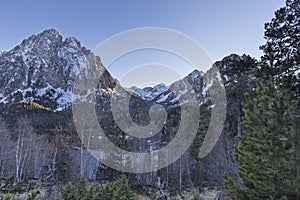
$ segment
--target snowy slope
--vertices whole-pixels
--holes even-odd
[[[54,29],[44,30],[41,34],[31,36],[13,49],[7,52],[4,52],[0,58],[0,72],[2,76],[0,83],[0,103],[4,103],[30,101],[36,101],[51,107],[56,110],[61,110],[66,107],[70,106],[72,94],[72,89],[73,83],[80,70],[86,63],[88,58],[92,66],[99,69],[103,68],[100,58],[91,53],[89,50],[82,46],[80,42],[75,37],[70,37],[63,40],[61,35]],[[107,85],[103,87],[112,87],[114,80],[109,74],[106,74]],[[50,103],[54,101],[57,104]]]

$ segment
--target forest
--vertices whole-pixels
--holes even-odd
[[[21,92],[12,98],[12,103],[0,102],[0,200],[26,199],[31,200],[51,199],[74,200],[123,200],[146,199],[187,199],[198,200],[202,199],[263,200],[300,200],[300,111],[299,107],[300,93],[300,0],[286,0],[286,5],[275,12],[274,17],[265,25],[264,42],[259,48],[264,55],[258,60],[248,55],[240,55],[232,54],[215,63],[204,75],[196,70],[182,80],[191,83],[201,102],[199,109],[200,116],[197,134],[192,144],[180,158],[168,166],[159,170],[145,173],[129,173],[116,170],[102,163],[91,155],[82,142],[73,119],[72,108],[68,107],[54,112],[56,104],[54,92],[50,91],[47,97],[40,97],[32,101],[18,101]],[[180,104],[167,102],[161,104],[167,111],[167,120],[162,130],[150,140],[144,139],[135,139],[125,134],[116,124],[112,115],[110,101],[112,95],[110,92],[118,85],[107,71],[104,80],[100,85],[102,92],[96,95],[98,121],[108,138],[118,147],[135,152],[150,152],[165,146],[173,139],[180,124]],[[208,96],[203,95],[204,88],[208,85],[205,80],[214,69],[218,70],[223,81],[227,97],[226,117],[222,133],[217,143],[209,154],[203,158],[199,158],[198,154],[209,126],[213,105]],[[133,120],[141,124],[146,124],[149,120],[149,107],[155,102],[135,96],[130,101]],[[131,165],[131,162],[115,152],[110,155],[110,159],[119,164]],[[0,55],[0,73],[4,72],[7,62],[5,56],[10,56],[14,53],[8,52]],[[5,81],[0,80],[0,86],[4,85]],[[89,53],[85,48],[82,54]],[[20,61],[14,58],[14,64]],[[162,157],[152,162],[159,162]],[[25,93],[29,96],[37,94]]]

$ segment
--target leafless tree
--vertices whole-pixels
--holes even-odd
[[[29,161],[32,155],[32,149],[34,145],[34,134],[33,129],[30,124],[27,118],[23,117],[20,117],[17,121],[16,126],[15,124],[15,129],[17,136],[17,138],[15,150],[15,182],[19,182],[23,180],[26,167],[28,167]]]
[[[9,168],[9,162],[12,158],[13,148],[14,150],[14,145],[11,139],[11,135],[9,131],[6,126],[6,125],[2,119],[0,119],[0,134],[1,138],[0,143],[0,178],[4,178],[6,170]]]

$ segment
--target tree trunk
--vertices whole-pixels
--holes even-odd
[[[85,160],[84,157],[84,150],[83,143],[81,143],[80,152],[80,178],[84,177],[84,167],[85,169],[84,164],[85,164],[84,161]]]

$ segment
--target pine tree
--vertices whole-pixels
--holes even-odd
[[[240,144],[236,151],[236,156],[239,163],[239,175],[243,182],[242,186],[235,184],[233,180],[225,175],[225,183],[228,194],[234,199],[300,199],[300,174],[299,115],[299,104],[300,92],[299,88],[300,46],[300,5],[299,0],[286,0],[286,6],[275,12],[275,16],[270,22],[265,24],[265,35],[266,43],[260,47],[264,53],[259,66],[259,71],[256,75],[259,82],[264,84],[259,84],[256,93],[257,98],[253,100],[248,100],[245,106],[245,115],[243,121],[244,138],[240,138]]]
[[[100,199],[103,200],[133,200],[134,198],[134,192],[131,190],[130,185],[128,179],[125,175],[122,175],[120,179],[114,182],[111,182],[105,185],[103,189],[101,190],[100,195]]]
[[[71,184],[67,184],[63,189],[62,194],[62,200],[133,200],[134,198],[134,192],[131,190],[130,185],[128,179],[125,175],[122,175],[121,178],[116,181],[107,183],[103,188],[98,187],[100,186],[95,185],[89,188],[87,185],[87,182],[85,178],[80,179],[76,185],[74,188]]]
[[[266,85],[262,84],[257,84],[257,97],[252,100],[248,100],[245,105],[245,115],[242,122],[244,134],[244,138],[240,138],[240,143],[235,152],[235,155],[239,164],[239,175],[243,183],[241,187],[235,184],[231,178],[225,175],[225,183],[228,194],[234,199],[295,199],[299,193],[299,184],[297,178],[296,168],[297,160],[295,157],[296,150],[298,147],[294,145],[299,136],[294,130],[293,124],[294,120],[293,110],[295,109],[295,104],[291,99],[290,95],[286,92],[277,90],[272,83]]]
[[[71,184],[67,184],[63,189],[62,194],[62,200],[73,200],[75,199],[75,195],[74,190]]]
[[[77,184],[76,186],[75,195],[75,199],[76,199],[80,200],[84,198],[88,190],[87,189],[87,180],[85,178],[81,178]]]
[[[100,193],[100,199],[105,200],[112,200],[113,198],[114,193],[115,189],[116,189],[115,184],[114,182],[109,182],[111,183],[106,184],[103,188]]]
[[[210,108],[211,103],[210,102],[206,102],[200,106],[200,113],[199,124],[196,137],[194,139],[190,149],[191,153],[191,154],[197,161],[196,167],[195,170],[193,177],[193,182],[194,186],[198,187],[201,186],[201,185],[203,181],[201,177],[201,172],[203,169],[201,161],[198,156],[200,149],[207,131],[209,124],[209,123],[211,116],[211,106]]]
[[[262,57],[262,59],[259,76],[262,77],[262,80],[274,80],[278,86],[290,87],[292,90],[296,91],[296,94],[299,98],[300,92],[300,81],[300,72],[299,74],[300,63],[300,4],[299,0],[287,0],[285,7],[281,8],[275,12],[275,16],[270,22],[265,24],[265,35],[266,43],[260,47],[264,54]]]
[[[91,187],[87,192],[84,198],[81,199],[83,200],[102,200],[101,195],[101,188],[98,186],[95,185]]]
[[[124,175],[122,175],[120,179],[115,183],[116,190],[115,190],[113,195],[113,199],[120,200],[133,200],[134,198],[134,194],[130,187],[129,182],[126,176]]]

